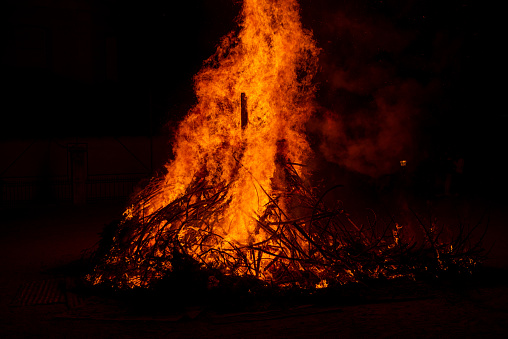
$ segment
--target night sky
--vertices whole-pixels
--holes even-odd
[[[72,136],[147,135],[150,131],[149,107],[153,113],[152,128],[156,134],[167,120],[180,118],[192,103],[192,77],[200,68],[203,60],[214,52],[214,47],[222,35],[234,28],[233,21],[238,9],[228,1],[201,1],[183,2],[177,6],[171,1],[79,1],[75,2],[29,1],[21,0],[2,5],[3,38],[2,81],[9,90],[2,92],[2,101],[8,103],[10,113],[6,114],[7,122],[2,127],[3,138]]]
[[[447,156],[464,158],[477,182],[499,186],[505,183],[501,167],[506,141],[504,130],[508,117],[498,105],[503,96],[498,81],[502,76],[497,9],[475,1],[444,1],[302,0],[301,5],[303,26],[312,30],[321,52],[316,117],[308,124],[314,144],[327,160],[366,175],[376,177],[390,173],[401,158],[406,158],[417,164]],[[220,37],[237,27],[234,20],[241,7],[241,1],[221,0],[183,1],[177,5],[172,1],[75,1],[68,5],[42,1],[7,1],[2,4],[2,56],[3,108],[1,129],[2,139],[73,136],[142,135],[168,133],[167,121],[177,122],[193,103],[192,76],[200,69],[203,60],[212,54]]]

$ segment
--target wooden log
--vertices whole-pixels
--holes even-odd
[[[248,121],[247,101],[247,97],[246,97],[245,93],[241,93],[241,128],[244,129],[247,127]]]

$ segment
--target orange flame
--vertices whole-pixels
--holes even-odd
[[[196,177],[204,177],[209,184],[226,184],[230,186],[227,197],[228,205],[218,220],[209,221],[217,223],[213,228],[224,241],[209,245],[224,248],[232,245],[240,247],[265,240],[269,236],[256,226],[256,220],[264,214],[264,210],[275,190],[284,188],[284,180],[277,172],[277,158],[283,156],[285,160],[295,163],[305,163],[311,152],[304,133],[304,126],[313,111],[314,86],[312,80],[316,71],[318,50],[312,38],[312,33],[302,28],[299,15],[299,7],[296,0],[245,0],[241,16],[242,21],[238,35],[231,33],[223,38],[214,55],[204,62],[204,67],[194,78],[197,103],[180,124],[173,149],[176,158],[166,165],[167,173],[157,189],[158,195],[145,203],[131,206],[125,213],[127,220],[153,214],[182,196]],[[241,128],[241,98],[243,92],[247,99],[248,122],[245,128]],[[196,257],[203,254],[203,248],[197,246],[190,253]],[[138,286],[141,282],[138,277],[132,277],[131,283]],[[269,259],[267,254],[263,259],[257,258],[265,266]],[[185,237],[186,232],[192,232],[192,226],[178,236]],[[298,168],[299,176],[305,177],[304,169]]]
[[[195,87],[198,103],[189,113],[180,126],[174,148],[175,160],[167,165],[164,194],[152,208],[156,210],[181,195],[204,163],[211,182],[218,181],[230,182],[237,176],[235,187],[231,192],[233,200],[229,213],[229,221],[240,226],[228,232],[231,237],[240,241],[245,240],[247,235],[244,228],[248,229],[250,214],[266,204],[266,196],[259,201],[253,178],[269,192],[274,174],[278,140],[285,139],[287,143],[287,155],[293,162],[304,162],[310,150],[303,132],[303,126],[313,111],[312,102],[313,87],[310,82],[315,69],[315,61],[318,51],[313,42],[310,32],[303,30],[299,21],[297,1],[246,0],[244,4],[242,28],[237,38],[230,34],[224,38],[215,55],[205,62],[205,67],[195,76]],[[245,131],[240,128],[240,100],[242,92],[246,93],[248,100],[249,123]],[[237,160],[233,157],[241,148],[243,152],[241,173],[236,174]]]

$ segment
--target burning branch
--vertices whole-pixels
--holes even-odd
[[[418,218],[426,233],[426,241],[421,244],[401,238],[399,224],[389,223],[378,236],[375,221],[359,228],[341,207],[329,208],[304,185],[291,164],[285,164],[284,170],[293,184],[289,193],[284,193],[284,198],[293,202],[291,211],[285,210],[278,204],[282,196],[271,196],[264,214],[255,219],[260,231],[267,233],[265,240],[257,242],[252,239],[248,244],[242,244],[220,234],[215,228],[229,202],[227,191],[231,189],[229,185],[210,186],[201,178],[196,178],[185,195],[147,217],[144,226],[140,227],[139,220],[124,220],[118,227],[111,252],[97,264],[93,277],[95,283],[108,283],[118,287],[150,286],[172,272],[175,258],[188,257],[203,269],[241,276],[252,276],[278,286],[294,285],[311,289],[325,280],[329,285],[363,281],[367,279],[391,279],[400,277],[435,276],[450,270],[469,271],[483,259],[480,245],[466,246],[467,241],[459,235],[452,244],[439,242],[440,232],[436,229],[430,229]],[[154,194],[146,189],[143,194],[135,198],[134,204],[146,203]],[[301,216],[293,216],[294,206],[298,206]],[[390,237],[389,229],[394,229],[394,235]]]

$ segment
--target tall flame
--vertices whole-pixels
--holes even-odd
[[[252,234],[253,225],[252,214],[262,215],[262,209],[268,202],[268,196],[260,193],[258,185],[262,187],[270,194],[276,170],[277,143],[285,139],[285,156],[294,162],[304,163],[309,153],[309,146],[303,133],[304,125],[311,114],[313,89],[311,79],[315,70],[318,51],[309,32],[302,29],[296,0],[245,0],[243,8],[241,30],[237,38],[232,34],[224,37],[215,55],[205,62],[205,67],[195,76],[195,90],[198,102],[180,125],[174,149],[176,159],[168,164],[163,193],[150,207],[152,212],[167,204],[182,194],[191,182],[196,174],[205,168],[208,182],[220,182],[235,183],[229,193],[232,199],[224,219],[224,232],[236,241],[245,242]],[[248,125],[243,131],[240,126],[241,92],[247,95]]]
[[[240,30],[238,34],[231,33],[223,38],[214,55],[204,62],[204,66],[194,79],[197,103],[189,112],[179,127],[173,149],[175,159],[166,165],[167,172],[163,180],[156,181],[149,189],[157,194],[144,201],[139,200],[126,211],[125,221],[144,219],[154,215],[187,193],[193,182],[200,178],[211,186],[227,186],[226,204],[218,215],[205,222],[214,223],[215,240],[209,242],[208,248],[203,248],[202,243],[190,248],[190,254],[203,261],[212,260],[203,254],[212,247],[240,247],[265,241],[269,235],[258,227],[257,220],[267,214],[266,209],[275,194],[286,189],[285,179],[280,169],[280,159],[292,163],[306,163],[311,151],[304,133],[304,126],[313,112],[314,87],[312,79],[316,71],[318,50],[313,40],[311,32],[303,29],[300,20],[297,0],[245,0],[242,8]],[[242,92],[246,97],[248,124],[241,128]],[[165,219],[154,226],[150,233],[160,232],[170,224],[179,222]],[[135,239],[132,246],[142,243],[146,246],[157,246],[154,240]],[[142,285],[141,277],[129,277],[131,286]],[[180,232],[179,238],[184,238],[186,233],[200,228],[198,224]],[[266,253],[264,258],[258,258],[262,265],[267,265],[269,257]],[[304,167],[296,167],[299,176],[305,178]],[[282,207],[286,202],[280,197],[277,204]],[[115,258],[113,254],[110,262],[128,259]]]

